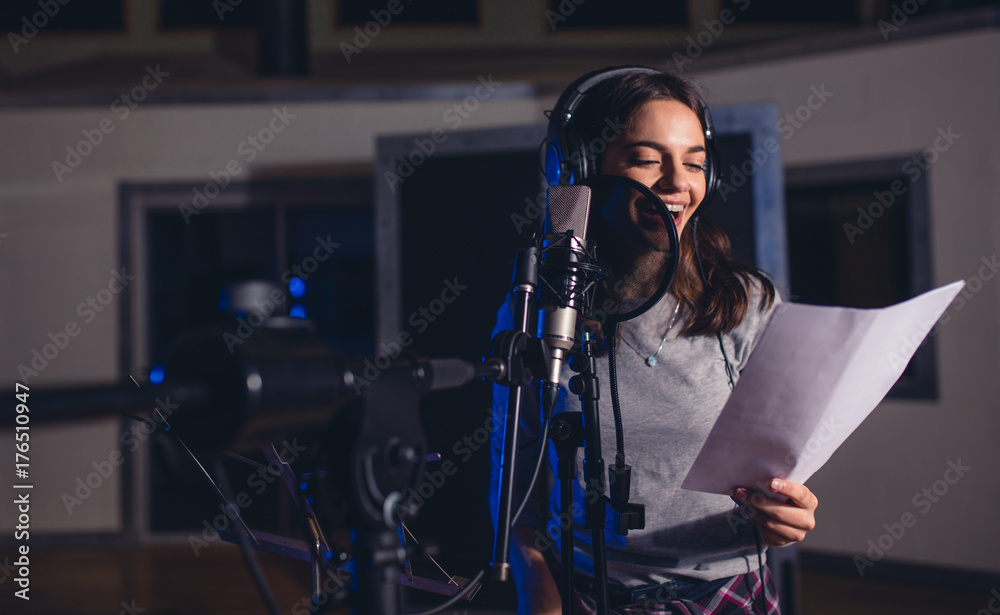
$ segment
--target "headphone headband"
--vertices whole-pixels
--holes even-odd
[[[548,185],[570,185],[597,175],[596,159],[589,147],[588,136],[582,126],[574,125],[574,115],[580,103],[593,88],[606,81],[630,74],[665,75],[662,71],[642,66],[621,66],[607,68],[591,72],[577,79],[563,91],[549,117],[548,135],[544,144],[545,154],[545,172]],[[718,183],[718,160],[715,141],[716,134],[708,106],[696,91],[695,95],[702,110],[701,121],[706,143],[706,194],[698,211],[702,211],[715,193]]]

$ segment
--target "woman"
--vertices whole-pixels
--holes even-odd
[[[778,613],[773,585],[762,591],[760,563],[764,546],[781,546],[801,540],[815,524],[816,497],[803,485],[780,480],[735,490],[731,497],[680,490],[680,485],[710,431],[764,327],[776,300],[774,287],[763,273],[730,259],[728,238],[718,225],[696,215],[706,195],[707,149],[702,104],[691,84],[679,76],[637,70],[605,80],[587,92],[572,120],[584,133],[597,134],[608,118],[626,118],[624,131],[594,148],[598,173],[626,176],[648,186],[667,206],[681,240],[679,268],[667,294],[650,311],[619,326],[616,350],[626,448],[632,468],[632,502],[645,504],[646,527],[624,537],[608,536],[608,574],[612,608],[621,612],[734,613]],[[559,536],[558,522],[529,507],[515,523],[510,553],[521,613],[545,614],[561,612],[560,595],[549,566],[559,553],[551,538]],[[601,211],[607,237],[631,238],[636,250],[613,249],[619,274],[643,268],[645,259],[662,259],[664,227],[635,199],[627,211]],[[602,442],[614,442],[614,427],[608,412],[601,412]],[[493,412],[501,421],[506,411],[506,389],[497,387]],[[586,576],[594,571],[585,544],[575,567]],[[493,450],[495,482],[502,445],[495,433]],[[509,308],[501,308],[497,330],[509,328]],[[549,502],[551,512],[558,509],[558,485],[550,498],[532,496]],[[594,603],[583,594],[577,607],[585,612]],[[580,408],[574,395],[564,399],[569,409]],[[524,473],[529,455],[522,453],[518,460]],[[607,362],[600,360],[598,375],[605,378]],[[537,432],[539,426],[529,418],[525,422]],[[586,533],[578,532],[578,545],[587,539]]]

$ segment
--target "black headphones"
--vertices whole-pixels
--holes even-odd
[[[574,114],[581,101],[591,89],[602,82],[632,73],[644,73],[652,75],[663,75],[662,71],[642,66],[623,66],[607,68],[589,73],[576,80],[562,93],[549,117],[548,133],[543,145],[545,153],[544,169],[548,186],[574,184],[597,175],[597,157],[591,145],[595,136],[586,134],[584,127],[575,121]],[[709,110],[703,99],[696,94],[699,103],[703,111],[700,119],[705,138],[706,154],[705,166],[706,194],[696,214],[700,213],[710,201],[718,187],[718,158],[715,139],[715,130]]]

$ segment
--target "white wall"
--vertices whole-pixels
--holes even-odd
[[[1000,35],[994,30],[908,41],[709,72],[697,75],[707,86],[712,104],[776,100],[785,114],[806,103],[812,87],[823,86],[834,94],[783,145],[785,167],[912,155],[932,146],[940,128],[962,135],[930,167],[931,235],[934,285],[979,277],[984,258],[991,261],[1000,251],[1000,186],[996,172],[1000,158],[1000,126],[996,117],[1000,101]],[[882,404],[808,484],[820,499],[818,526],[803,545],[814,550],[866,557],[868,539],[876,542],[905,512],[913,513],[916,522],[900,539],[882,538],[883,545],[894,543],[884,557],[899,561],[1000,571],[1000,531],[996,512],[1000,507],[1000,419],[997,368],[1000,363],[1000,276],[970,283],[977,291],[939,327],[937,338],[940,400],[929,402],[888,401]],[[949,461],[960,461],[972,469],[935,502],[915,496],[944,478]]]
[[[454,115],[445,116],[456,100],[418,101],[139,107],[123,120],[108,107],[0,111],[0,133],[5,135],[0,176],[0,234],[0,288],[5,289],[0,300],[0,390],[11,392],[0,403],[14,403],[13,386],[19,365],[30,365],[33,349],[40,350],[71,321],[79,327],[79,333],[28,384],[34,390],[46,387],[127,380],[129,374],[118,374],[118,299],[100,313],[77,312],[77,305],[107,287],[118,264],[117,190],[120,182],[208,181],[210,172],[219,172],[234,158],[241,164],[241,180],[277,169],[284,173],[330,171],[372,164],[376,135],[456,129]],[[116,420],[32,428],[31,481],[33,485],[32,531],[115,531],[121,528],[119,509],[120,472],[104,479],[91,497],[68,512],[61,495],[75,495],[77,477],[83,480],[118,447],[121,434]],[[470,128],[538,122],[543,116],[538,102],[532,98],[501,98],[485,100],[459,127]],[[82,140],[81,130],[97,127],[103,118],[111,118],[116,128],[71,172],[58,181],[50,162],[66,160],[66,146]],[[275,106],[297,116],[249,163],[237,149],[245,139],[270,123]],[[0,430],[0,458],[14,460],[13,432]],[[0,507],[0,528],[5,532],[16,524],[13,507]]]

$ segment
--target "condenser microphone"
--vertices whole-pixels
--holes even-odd
[[[576,321],[580,309],[585,306],[588,292],[593,285],[594,264],[586,237],[591,197],[591,190],[587,185],[552,186],[548,190],[548,220],[550,233],[544,238],[540,271],[541,282],[540,304],[542,308],[542,340],[550,349],[550,364],[543,395],[543,409],[546,416],[550,416],[557,398],[561,372],[567,356],[574,344]]]

